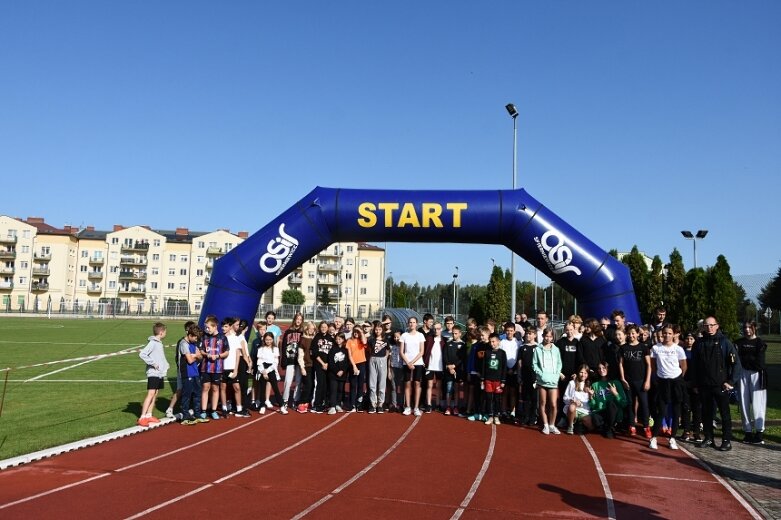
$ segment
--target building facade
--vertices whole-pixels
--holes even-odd
[[[57,312],[91,308],[93,312],[151,314],[199,314],[206,291],[214,262],[246,239],[247,232],[232,233],[227,230],[195,232],[183,227],[172,230],[154,230],[145,226],[116,226],[110,231],[100,231],[93,228],[53,227],[37,216],[22,220],[0,215],[0,311]],[[265,307],[277,308],[282,305],[282,292],[289,289],[299,290],[305,297],[304,307],[325,306],[336,312],[361,318],[381,308],[384,300],[385,250],[367,243],[340,243],[330,246],[304,264],[264,294],[260,303]]]

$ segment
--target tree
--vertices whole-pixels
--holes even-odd
[[[305,302],[305,297],[303,293],[296,289],[288,289],[281,292],[281,300],[282,304],[299,305],[303,305]]]
[[[485,310],[486,318],[491,318],[499,322],[505,322],[510,312],[510,298],[505,276],[500,266],[494,266],[488,286],[486,295]]]
[[[328,307],[331,303],[331,295],[326,285],[321,287],[319,298],[319,303],[322,305]]]
[[[663,302],[664,278],[663,265],[660,257],[658,255],[653,258],[652,262],[651,271],[648,276],[647,294],[646,299],[647,304],[646,308],[640,309],[643,318],[643,322],[649,322],[654,314],[655,308]]]
[[[623,257],[622,261],[629,269],[639,309],[642,315],[648,306],[648,280],[649,276],[648,269],[643,256],[639,251],[635,244],[629,254]]]
[[[728,338],[735,339],[739,336],[740,331],[738,327],[737,316],[737,310],[735,288],[735,284],[730,272],[730,268],[724,255],[719,255],[714,266],[709,271],[708,289],[710,299],[713,307],[712,312],[720,324],[720,329]]]
[[[758,296],[758,299],[763,309],[769,308],[774,309],[781,309],[781,266],[776,275],[762,290]]]
[[[736,298],[737,318],[738,322],[743,322],[755,319],[757,312],[757,308],[751,300],[747,298],[746,290],[741,285],[736,282],[734,282]]]
[[[685,302],[686,273],[681,255],[677,248],[671,252],[669,259],[670,261],[667,267],[667,275],[665,279],[664,292],[664,305],[668,312],[667,315],[669,320],[673,323],[677,323],[682,324]]]
[[[705,271],[701,268],[692,269],[686,274],[685,297],[685,304],[681,314],[678,318],[682,331],[695,331],[698,320],[705,318],[711,311],[712,306],[709,300],[708,289],[708,277]]]

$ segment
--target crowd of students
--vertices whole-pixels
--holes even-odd
[[[357,324],[350,318],[315,324],[297,313],[284,333],[276,323],[273,311],[254,324],[256,336],[250,345],[246,340],[248,323],[242,319],[206,317],[203,329],[189,321],[176,349],[177,391],[166,414],[172,418],[178,400],[183,412],[177,416],[185,426],[232,416],[240,418],[267,411],[335,414],[344,412],[393,413],[416,416],[436,412],[497,425],[502,423],[537,426],[544,435],[596,431],[611,439],[618,433],[647,437],[650,449],[658,449],[659,438],[667,438],[668,447],[678,450],[677,441],[697,442],[697,446],[730,450],[732,437],[729,396],[738,387],[746,443],[763,443],[767,380],[764,342],[757,336],[754,322],[745,323],[743,336],[734,345],[721,332],[716,318],[708,316],[697,331],[686,333],[667,321],[665,308],[657,308],[653,325],[628,324],[621,310],[599,320],[571,316],[561,337],[556,339],[545,312],[539,312],[533,325],[521,313],[498,329],[493,319],[480,326],[470,317],[464,329],[447,316],[442,324],[426,313],[420,323],[411,316],[404,331],[393,330],[391,318]],[[168,367],[161,350],[166,326],[157,323],[141,358],[147,363],[148,391],[138,424],[144,427],[159,420],[150,413]],[[714,424],[718,408],[723,438],[720,446],[714,445]]]

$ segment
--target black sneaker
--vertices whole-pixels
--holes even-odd
[[[250,411],[248,409],[244,409],[235,413],[235,416],[241,418],[247,418],[251,417]]]
[[[755,435],[753,432],[745,432],[744,434],[744,438],[742,442],[746,444],[752,444],[754,443]]]
[[[718,450],[723,452],[730,451],[732,448],[731,442],[728,440],[724,440]]]
[[[763,432],[757,432],[752,436],[751,443],[752,444],[756,444],[760,445],[764,444],[763,436]]]

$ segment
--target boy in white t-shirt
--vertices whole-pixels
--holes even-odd
[[[424,351],[425,335],[417,330],[417,319],[411,316],[408,320],[408,330],[401,337],[400,353],[403,364],[406,406],[403,412],[404,415],[409,415],[413,413],[410,405],[414,405],[414,414],[419,417],[421,413],[419,406],[421,387],[424,371],[423,355]],[[412,387],[414,383],[414,400],[412,399]]]

